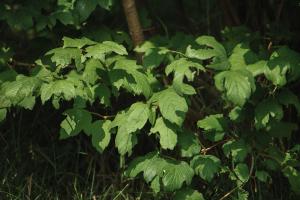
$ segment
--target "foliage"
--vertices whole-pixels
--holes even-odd
[[[66,139],[84,134],[91,139],[91,144],[99,154],[106,154],[109,149],[115,149],[120,159],[119,167],[126,180],[143,179],[158,199],[167,193],[175,199],[188,200],[220,199],[230,190],[230,198],[240,200],[257,195],[250,193],[257,184],[266,189],[279,174],[289,183],[293,195],[300,195],[299,147],[295,139],[299,124],[300,104],[295,88],[300,81],[300,54],[287,46],[280,46],[270,50],[262,42],[262,36],[248,36],[240,41],[236,41],[237,37],[243,34],[244,29],[232,30],[225,29],[223,33],[223,41],[207,35],[196,37],[178,34],[172,37],[153,37],[134,50],[143,54],[143,63],[137,63],[132,54],[130,43],[126,43],[126,35],[116,40],[118,34],[111,30],[106,32],[108,39],[98,39],[85,34],[81,37],[62,37],[61,43],[49,48],[35,60],[34,69],[23,72],[10,64],[12,58],[8,47],[0,48],[0,123],[5,124],[7,116],[15,109],[25,109],[34,111],[35,106],[42,104],[45,108],[50,102],[52,107],[63,116],[60,124],[52,124],[59,128],[59,139]],[[42,35],[57,27],[59,23],[81,29],[91,14],[99,9],[110,10],[119,5],[115,1],[99,0],[90,0],[58,1],[53,8],[50,0],[39,4],[29,1],[20,5],[20,9],[11,8],[9,4],[0,4],[0,20],[5,20],[10,28],[15,31],[35,29]],[[49,17],[42,15],[45,8]],[[230,39],[232,33],[235,37]]]

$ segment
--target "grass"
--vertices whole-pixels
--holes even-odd
[[[58,111],[50,115],[48,110],[38,110],[34,113],[21,110],[15,110],[9,113],[8,117],[4,124],[1,124],[0,139],[0,200],[66,200],[70,199],[79,200],[116,200],[151,199],[152,193],[143,182],[135,181],[129,181],[122,177],[122,170],[118,168],[119,164],[119,158],[114,150],[107,151],[102,155],[94,150],[90,143],[90,139],[83,135],[80,135],[71,139],[63,140],[58,139],[59,127],[53,126],[59,124],[61,116]]]

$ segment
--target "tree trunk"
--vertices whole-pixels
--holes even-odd
[[[138,46],[139,45],[144,42],[144,36],[143,32],[138,15],[135,3],[135,0],[122,0],[123,7],[127,22],[129,30],[133,43],[134,47]],[[138,62],[141,63],[142,59],[142,55],[138,53],[137,58]]]

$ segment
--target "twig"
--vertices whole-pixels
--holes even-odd
[[[209,147],[205,148],[201,150],[201,153],[205,155],[207,152],[219,145],[229,141],[233,139],[225,139],[227,140],[223,140]]]
[[[27,63],[18,61],[11,59],[9,63],[8,61],[8,64],[14,67],[17,66],[27,67],[32,68],[36,66],[35,64],[31,63]]]
[[[284,0],[281,0],[281,1],[278,7],[276,18],[276,22],[279,22],[280,18],[283,8],[284,4]]]
[[[112,118],[116,116],[114,115],[103,115],[95,112],[89,111],[89,113],[90,113],[101,118],[106,119]]]

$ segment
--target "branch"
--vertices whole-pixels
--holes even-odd
[[[103,115],[95,112],[89,111],[89,113],[90,113],[101,118],[106,119],[112,118],[116,116],[114,115]]]
[[[134,47],[135,47],[143,43],[144,41],[144,36],[143,32],[138,15],[135,3],[135,0],[122,0],[123,7],[129,30],[130,35],[133,42]],[[143,62],[142,61],[142,54],[137,54],[137,58],[139,63]]]

